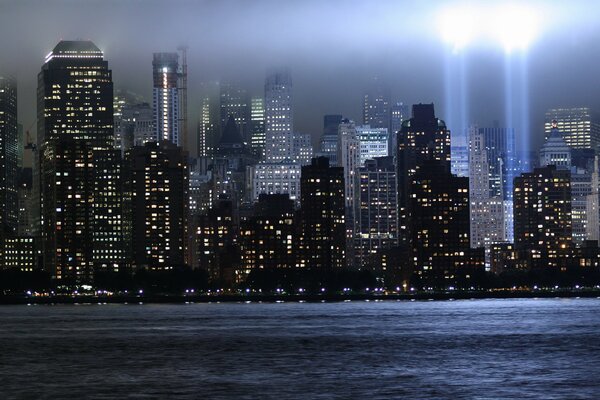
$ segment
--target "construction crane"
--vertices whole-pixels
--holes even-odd
[[[30,131],[33,126],[35,122],[32,122],[26,131],[26,142],[24,148],[25,149],[31,149],[32,151],[36,151],[37,146],[36,145],[33,141],[31,137]]]

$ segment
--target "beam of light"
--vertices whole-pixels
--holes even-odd
[[[464,5],[458,4],[441,10],[438,15],[439,30],[443,41],[453,47],[453,51],[456,53],[472,44],[491,43],[499,45],[508,53],[517,49],[526,50],[533,42],[538,35],[540,26],[538,17],[542,12],[524,4],[498,2],[500,3],[487,2],[485,3]]]
[[[511,4],[499,7],[495,11],[495,15],[489,26],[493,37],[503,46],[504,50],[508,53],[516,49],[522,50],[526,50],[538,34],[539,24],[536,14],[532,8],[522,5]]]
[[[475,27],[477,27],[475,9],[465,8],[449,8],[439,15],[440,32],[443,40],[454,47],[454,52],[457,52],[466,46],[472,40],[475,33]]]

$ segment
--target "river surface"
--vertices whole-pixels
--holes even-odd
[[[261,303],[105,305],[0,306],[0,398],[95,399],[131,398],[254,399],[600,399],[600,299],[494,299],[489,300],[433,301],[359,301],[332,303]]]

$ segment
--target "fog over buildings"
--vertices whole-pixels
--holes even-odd
[[[0,5],[0,68],[14,73],[18,80],[20,121],[26,128],[35,121],[36,76],[46,55],[60,39],[90,39],[100,47],[113,70],[115,87],[142,95],[149,102],[152,98],[152,53],[174,51],[181,44],[188,45],[190,128],[200,117],[201,83],[214,80],[238,82],[253,95],[262,93],[266,69],[275,66],[288,66],[292,72],[294,81],[294,123],[296,131],[311,134],[315,143],[319,138],[323,114],[341,114],[356,121],[361,121],[362,95],[375,75],[390,86],[392,100],[406,103],[435,102],[439,117],[446,120],[451,130],[457,129],[451,115],[452,103],[462,101],[447,94],[447,87],[454,71],[447,69],[452,58],[460,58],[465,65],[464,96],[468,104],[468,122],[490,127],[495,119],[505,126],[505,53],[499,46],[478,42],[457,54],[441,40],[438,22],[439,11],[460,3],[452,1],[386,1],[368,2],[327,0],[294,2],[268,1],[69,1],[1,0]],[[600,49],[597,45],[600,32],[593,19],[600,7],[595,1],[544,2],[528,1],[536,17],[539,30],[523,61],[529,97],[531,143],[535,149],[543,140],[544,111],[552,107],[588,106],[600,111],[600,81],[597,77]],[[523,139],[518,131],[518,145]]]

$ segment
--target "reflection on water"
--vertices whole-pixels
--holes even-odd
[[[324,398],[496,399],[500,398],[541,399],[574,399],[597,398],[600,390],[600,299],[512,299],[432,302],[371,302],[247,304],[6,306],[0,308],[0,392],[3,398],[47,397],[141,398]]]

